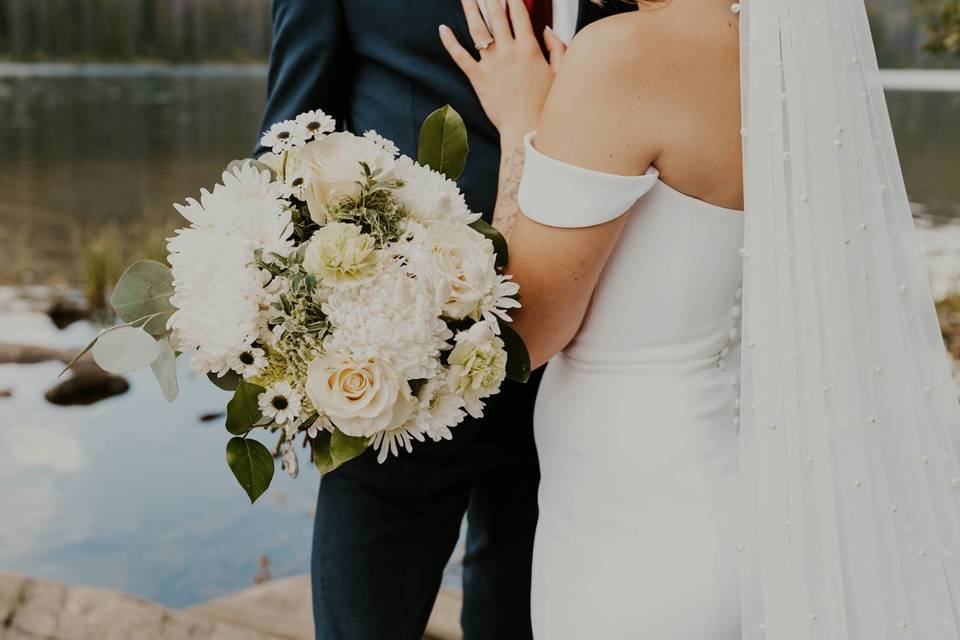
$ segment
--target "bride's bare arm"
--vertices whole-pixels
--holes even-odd
[[[523,171],[523,135],[538,126],[517,107],[510,108],[519,98],[515,94],[526,89],[519,84],[530,72],[517,71],[518,62],[500,64],[490,57],[479,62],[463,60],[464,51],[458,61],[465,69],[486,108],[497,114],[493,119],[501,132],[502,154],[499,191],[494,225],[508,236],[511,254],[508,270],[520,285],[523,308],[515,312],[515,326],[529,347],[534,367],[542,364],[566,346],[579,329],[594,288],[626,222],[623,216],[601,225],[577,229],[556,228],[537,223],[520,213],[516,196]],[[627,44],[631,35],[623,32],[629,22],[605,21],[580,34],[565,57],[540,119],[536,147],[548,156],[589,169],[621,175],[639,175],[657,158],[659,138],[639,123],[657,98],[646,98],[625,87],[635,83],[634,53],[618,49],[617,43]],[[515,85],[497,84],[504,74],[518,73]]]

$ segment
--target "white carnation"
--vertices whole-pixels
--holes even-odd
[[[374,237],[362,232],[359,226],[353,224],[338,222],[332,222],[322,227],[314,233],[305,252],[304,267],[309,272],[318,276],[323,284],[338,289],[354,286],[369,281],[375,274],[379,258]]]
[[[494,334],[492,327],[487,322],[478,322],[468,330],[457,334],[456,344],[448,359],[449,366],[448,381],[451,390],[464,400],[466,411],[475,418],[483,417],[483,399],[498,392],[506,376],[507,354],[502,340]]]

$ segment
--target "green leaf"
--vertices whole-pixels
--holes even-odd
[[[168,402],[173,402],[178,395],[178,388],[176,364],[176,353],[166,337],[157,340],[159,348],[159,355],[155,361],[151,364],[152,371],[159,384],[164,395]]]
[[[232,392],[237,390],[241,380],[241,376],[233,370],[229,370],[224,375],[219,376],[215,373],[211,372],[207,374],[207,378],[215,385],[222,390]]]
[[[143,329],[152,335],[159,336],[166,332],[166,322],[175,309],[169,301],[174,292],[172,271],[160,262],[149,260],[142,260],[133,264],[122,274],[112,294],[111,303],[119,317],[125,322],[132,322],[147,316],[161,314],[146,322]]]
[[[274,472],[274,462],[270,451],[263,445],[255,440],[238,437],[233,437],[228,443],[226,449],[226,457],[228,465],[238,482],[248,495],[252,504],[270,485]]]
[[[227,405],[226,428],[229,433],[236,435],[243,435],[252,429],[263,417],[258,404],[258,396],[266,390],[262,386],[240,381],[233,397]]]
[[[368,447],[369,439],[364,437],[354,437],[348,436],[336,429],[334,432],[322,431],[313,441],[313,461],[321,475],[325,475],[337,469],[342,465],[364,453]]]
[[[482,219],[478,219],[469,225],[471,228],[480,233],[490,240],[493,244],[496,255],[496,268],[505,268],[509,261],[509,256],[508,243],[504,236],[494,227]]]
[[[419,162],[445,175],[452,180],[456,180],[464,169],[469,149],[466,128],[461,117],[451,106],[447,105],[430,114],[423,123],[420,131],[418,155]]]
[[[501,330],[501,338],[504,342],[508,357],[506,368],[507,377],[517,382],[526,383],[529,379],[531,371],[531,362],[528,350],[520,335],[507,323],[501,322],[499,326]]]
[[[160,356],[160,349],[156,340],[140,327],[122,326],[102,335],[97,341],[92,350],[94,361],[103,369],[111,373],[119,374],[132,372],[152,364]]]

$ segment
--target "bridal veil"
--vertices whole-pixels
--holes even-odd
[[[960,639],[960,459],[960,410],[906,196],[863,0],[748,0],[741,11],[746,219],[744,250],[744,315],[741,450],[745,531],[740,549],[743,562],[743,637],[782,640]]]

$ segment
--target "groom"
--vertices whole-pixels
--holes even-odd
[[[527,386],[507,382],[501,393],[488,401],[484,419],[461,423],[450,442],[415,444],[414,452],[378,464],[371,451],[324,478],[319,491],[314,534],[312,572],[315,627],[317,640],[420,640],[446,565],[458,539],[465,512],[467,517],[466,553],[463,562],[464,607],[461,620],[466,640],[531,638],[529,598],[532,544],[537,517],[536,493],[540,474],[532,434],[532,412],[539,374]],[[459,0],[273,0],[273,44],[270,63],[268,102],[261,130],[306,110],[320,108],[357,134],[372,129],[395,142],[402,153],[416,157],[419,126],[430,112],[448,103],[462,115],[470,135],[470,154],[460,184],[469,205],[490,221],[496,199],[500,141],[468,82],[443,49],[436,29],[447,23],[463,42],[471,42]],[[576,29],[628,5],[608,0],[606,9],[588,0],[526,0],[533,14],[553,23],[560,37],[568,40]]]

